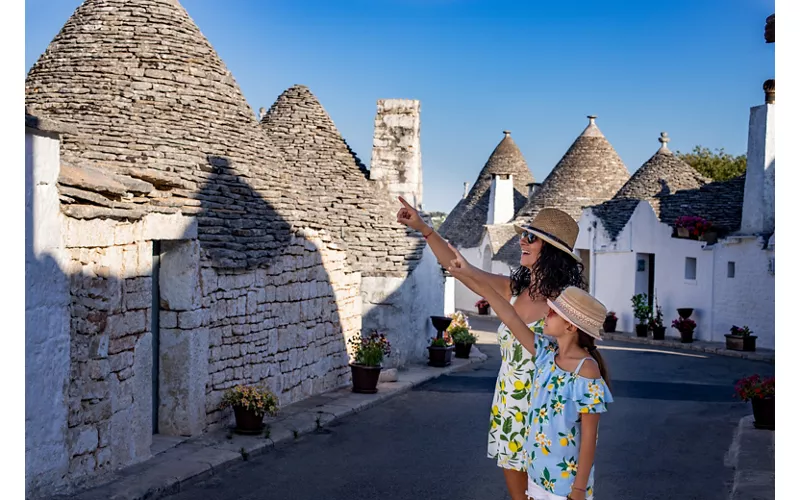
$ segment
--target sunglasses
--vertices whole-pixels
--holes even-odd
[[[533,244],[535,242],[539,239],[536,235],[530,232],[525,232],[520,235],[520,240],[525,241],[529,244]]]

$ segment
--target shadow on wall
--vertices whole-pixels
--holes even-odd
[[[30,498],[68,492],[95,484],[102,474],[150,458],[153,433],[192,436],[231,421],[232,412],[217,408],[224,390],[237,384],[264,382],[279,395],[282,405],[347,384],[350,379],[345,337],[360,331],[359,277],[346,266],[344,252],[328,245],[331,240],[321,231],[293,231],[289,223],[220,157],[208,157],[211,170],[204,186],[190,196],[199,202],[196,233],[175,234],[175,229],[142,222],[67,219],[61,215],[57,182],[59,170],[57,137],[41,140],[26,133],[26,495]],[[64,225],[96,224],[112,232],[74,235]],[[47,156],[55,159],[37,168],[37,160]],[[137,234],[141,236],[126,240],[123,234]]]

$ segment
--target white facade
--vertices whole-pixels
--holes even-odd
[[[774,142],[774,103],[751,108],[746,176],[741,229],[712,245],[703,242],[672,237],[672,228],[660,221],[649,202],[643,201],[638,204],[630,219],[614,241],[608,235],[601,219],[594,215],[591,208],[584,209],[579,222],[580,231],[576,246],[582,256],[590,256],[590,290],[608,309],[617,313],[618,320],[617,331],[633,332],[635,324],[631,300],[634,294],[652,292],[662,308],[667,335],[678,336],[677,331],[671,328],[671,321],[678,318],[677,308],[694,308],[693,318],[697,323],[694,339],[722,342],[732,326],[749,326],[758,337],[757,347],[775,349],[775,326],[774,233],[774,193],[775,165]]]

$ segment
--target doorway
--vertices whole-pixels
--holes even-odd
[[[151,313],[152,353],[152,424],[152,434],[159,434],[158,421],[158,411],[160,402],[159,397],[159,367],[160,331],[160,284],[161,252],[161,241],[154,240],[152,243],[152,273],[151,278],[152,282]]]
[[[636,258],[635,289],[634,294],[645,294],[649,305],[652,309],[654,301],[655,254],[637,253]]]

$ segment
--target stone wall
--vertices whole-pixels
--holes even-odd
[[[422,186],[423,180],[420,141],[420,104],[419,100],[395,99],[378,100],[373,143],[372,157],[370,164],[370,179],[378,184],[393,200],[402,195],[409,203],[418,208],[422,207]]]

